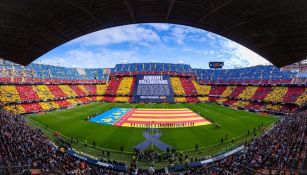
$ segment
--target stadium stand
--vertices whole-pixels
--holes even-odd
[[[174,92],[175,95],[185,95],[185,92],[183,86],[182,88],[182,84],[180,78],[181,77],[171,77],[171,82]]]
[[[238,83],[261,84],[280,84],[291,83],[293,79],[297,74],[298,73],[287,71],[282,73],[279,69],[274,66],[253,66],[255,67],[251,67],[236,69],[224,69],[216,70],[196,69],[192,70],[197,74],[197,78],[199,82],[204,84],[217,83],[221,84],[234,83]]]
[[[246,99],[251,99],[253,95],[254,95],[258,88],[257,86],[248,86],[239,94],[238,94],[237,98]]]
[[[236,98],[245,90],[246,86],[241,86],[240,85],[236,86],[236,87],[229,96],[229,97],[234,98]]]
[[[153,63],[117,64],[115,68],[107,69],[89,69],[67,68],[37,64],[31,64],[26,67],[11,63],[5,63],[2,69],[6,71],[0,75],[2,79],[6,79],[0,87],[0,91],[1,103],[5,105],[10,111],[27,113],[30,112],[52,110],[94,101],[117,102],[130,102],[134,88],[136,74],[166,74],[171,75],[171,84],[175,97],[175,102],[199,102],[210,101],[247,109],[274,112],[291,112],[306,104],[306,86],[292,84],[283,84],[289,83],[288,79],[296,75],[295,73],[288,70],[282,71],[273,66],[257,66],[239,69],[224,69],[220,70],[192,69],[189,65],[183,64]],[[17,83],[8,79],[9,75],[14,75],[9,79],[15,79],[22,82]],[[53,103],[40,103],[46,101],[53,101]],[[12,106],[16,104],[23,104],[13,108]],[[33,79],[38,80],[33,82],[28,81]],[[209,83],[203,85],[199,83]],[[260,85],[252,84],[259,83]],[[60,84],[58,80],[62,81]],[[107,83],[100,83],[103,81]]]
[[[7,61],[1,61],[2,64],[0,68],[0,82],[7,82],[16,83],[25,82],[42,83],[46,82],[53,83],[104,83],[109,79],[110,68],[94,69],[67,68],[64,67],[48,65],[41,64],[37,64],[33,63],[27,66],[23,66]]]
[[[19,93],[16,88],[15,85],[1,85],[0,88],[0,102],[4,104],[10,102],[17,102],[21,101],[21,99],[19,95]]]
[[[50,91],[46,85],[32,85],[32,87],[34,90],[38,95],[39,99],[44,100],[53,99],[55,98],[53,94]]]
[[[123,77],[116,92],[117,95],[132,95],[131,93],[131,89],[134,81],[134,77]]]
[[[191,78],[187,77],[180,77],[181,84],[184,90],[184,94],[187,95],[197,95],[197,91],[193,83],[192,82]]]
[[[252,97],[250,98],[253,100],[259,100],[261,101],[265,99],[268,93],[270,93],[272,90],[272,86],[267,87],[261,86],[259,87],[258,87],[256,91]]]
[[[264,100],[266,101],[281,102],[283,101],[283,96],[286,95],[288,88],[286,87],[273,87],[272,91],[266,96]]]
[[[101,69],[86,69],[66,68],[54,66],[32,65],[24,69],[16,65],[10,66],[5,65],[5,72],[0,75],[3,81],[0,85],[0,101],[6,111],[1,111],[2,132],[6,134],[0,136],[2,140],[13,133],[4,126],[11,126],[15,132],[20,132],[15,126],[23,127],[23,132],[27,131],[33,134],[34,130],[26,125],[19,114],[40,112],[54,110],[96,101],[127,103],[131,101],[135,80],[135,74],[164,74],[171,75],[171,85],[174,92],[174,99],[175,103],[214,102],[240,109],[273,113],[283,113],[287,116],[276,125],[277,129],[270,131],[273,136],[265,135],[260,139],[247,145],[246,151],[239,153],[231,158],[222,160],[217,164],[204,165],[197,168],[190,168],[189,174],[210,173],[222,173],[226,172],[240,173],[244,171],[244,167],[237,164],[250,167],[260,171],[267,167],[277,167],[275,166],[264,166],[266,162],[263,159],[261,164],[254,163],[251,154],[261,156],[265,155],[264,159],[275,159],[274,165],[286,165],[277,168],[298,168],[302,165],[303,153],[306,149],[299,134],[306,126],[306,112],[295,112],[307,103],[307,88],[303,85],[290,84],[295,73],[289,72],[283,72],[272,66],[259,66],[230,70],[208,70],[192,69],[189,65],[181,64],[148,63],[120,64],[109,70],[109,75]],[[32,160],[31,167],[40,169],[44,172],[52,172],[52,167],[59,166],[54,162],[45,162],[37,159],[30,154],[25,158],[26,153],[9,158],[11,165],[17,160]],[[292,147],[287,147],[297,151],[289,152],[279,151],[280,156],[290,156],[296,163],[288,164],[274,157],[275,151],[270,148],[272,155],[260,149],[274,139],[275,150],[283,150],[277,143],[291,143]],[[42,144],[53,150],[48,152],[41,144],[41,149],[37,150],[36,154],[51,154],[56,161],[64,161],[79,162],[74,158],[59,152],[56,147],[50,145],[41,133],[35,136],[43,140]],[[113,170],[107,170],[87,165],[83,172],[95,173],[100,172],[118,174]],[[68,173],[81,167],[74,165],[62,167],[58,170]],[[286,134],[297,135],[300,141],[296,142]],[[292,128],[291,133],[285,133],[283,128]],[[22,142],[26,140],[16,140],[16,146]],[[10,145],[10,151],[19,148]],[[10,156],[3,153],[1,158]],[[281,139],[280,134],[288,139]],[[40,162],[39,164],[33,163],[33,160]],[[1,147],[3,151],[8,147]],[[226,161],[229,166],[224,166]],[[2,116],[10,116],[10,119]],[[6,172],[5,168],[0,171]],[[10,77],[12,71],[14,76]]]
[[[197,91],[197,94],[202,95],[209,95],[211,88],[211,86],[207,85],[200,85],[194,80],[192,80],[192,82],[194,86]]]

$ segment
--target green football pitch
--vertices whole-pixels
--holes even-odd
[[[87,116],[99,114],[115,107],[155,108],[188,108],[206,118],[210,118],[215,122],[222,126],[218,128],[211,124],[209,125],[184,128],[168,128],[158,129],[164,133],[160,139],[160,140],[174,147],[179,151],[194,150],[196,143],[199,148],[205,147],[209,147],[213,145],[217,145],[221,143],[221,137],[224,140],[230,140],[240,138],[245,135],[250,131],[251,135],[255,129],[258,130],[260,126],[269,126],[277,120],[276,117],[258,114],[229,108],[211,103],[201,103],[193,104],[189,103],[185,104],[121,104],[99,103],[97,102],[68,109],[40,114],[32,115],[29,117],[32,122],[34,121],[51,130],[57,131],[62,135],[68,138],[75,137],[81,142],[85,142],[89,144],[95,142],[97,147],[114,150],[120,150],[120,146],[124,148],[124,151],[131,152],[133,151],[133,147],[141,142],[145,139],[141,133],[146,129],[142,128],[137,128],[121,127],[99,124],[87,121]]]

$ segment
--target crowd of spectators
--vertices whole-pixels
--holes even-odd
[[[26,123],[24,118],[18,115],[10,113],[6,111],[0,110],[0,168],[0,174],[17,174],[22,173],[26,174],[30,172],[28,167],[40,170],[42,174],[72,174],[70,175],[79,174],[77,175],[86,174],[112,174],[111,170],[101,169],[87,165],[85,162],[75,159],[68,155],[61,152],[56,145],[55,145],[44,136],[41,130],[33,128]]]
[[[186,174],[238,174],[244,172],[248,169],[252,169],[260,171],[264,171],[264,169],[297,170],[302,168],[306,156],[307,146],[307,138],[306,134],[307,128],[307,111],[286,115],[270,130],[258,138],[245,145],[246,149],[242,152],[212,164],[207,164],[197,168],[189,168],[183,172],[174,173],[178,174],[182,173]],[[0,110],[0,117],[0,174],[12,174],[22,171],[26,171],[29,169],[17,169],[11,167],[16,166],[28,166],[32,169],[39,169],[45,174],[59,173],[70,174],[122,174],[109,170],[101,169],[91,166],[60,151],[48,138],[44,136],[41,130],[33,128],[26,123],[24,118],[16,114],[12,114],[6,111]],[[140,153],[138,156],[144,159],[155,157],[160,157],[153,153]],[[148,174],[148,170],[138,170],[138,174]],[[166,169],[154,172],[157,174],[165,174]],[[133,168],[129,169],[135,173],[137,169],[135,163],[133,163]],[[151,173],[154,168],[151,166]],[[175,163],[171,160],[170,164]]]
[[[263,172],[267,169],[279,170],[288,171],[298,170],[301,169],[306,158],[307,144],[307,111],[287,115],[270,130],[263,135],[246,145],[246,149],[242,152],[238,154],[214,163],[205,165],[200,168],[195,168],[189,169],[184,173],[189,174],[241,174],[251,170],[255,170],[259,173]]]

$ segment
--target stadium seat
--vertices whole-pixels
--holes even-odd
[[[187,102],[186,98],[184,97],[175,97],[174,99],[176,100],[174,101],[178,103]]]
[[[50,91],[46,85],[32,85],[33,90],[36,92],[39,97],[40,100],[43,100],[54,99],[54,96]]]
[[[69,85],[59,85],[59,87],[62,91],[63,92],[65,93],[67,97],[76,97],[77,96],[76,92],[72,89],[71,88]]]
[[[236,88],[236,86],[227,86],[227,87],[221,95],[223,97],[229,97]]]
[[[277,86],[278,87],[273,87],[272,91],[266,96],[264,100],[266,101],[277,102],[283,102],[283,98],[286,93],[287,93],[288,89],[287,87]]]
[[[100,95],[101,95],[105,94],[106,86],[107,88],[106,84],[99,84],[97,85],[96,86],[97,94]]]
[[[116,92],[117,95],[131,95],[131,89],[133,81],[134,78],[132,77],[123,77]]]
[[[129,102],[130,98],[128,97],[121,96],[117,96],[113,101],[113,102],[117,102],[124,103]]]
[[[17,104],[12,104],[14,105],[10,105],[4,106],[5,111],[6,110],[17,114],[21,114],[25,113],[25,111],[23,107],[21,106],[23,105]]]
[[[17,102],[21,101],[21,99],[19,95],[19,93],[16,88],[15,85],[1,85],[0,88],[0,104],[5,104],[9,102]]]
[[[251,99],[253,95],[254,95],[258,88],[258,86],[247,86],[237,97],[237,98],[246,99]]]
[[[47,85],[47,86],[52,94],[53,94],[55,98],[67,97],[67,93],[66,95],[61,88],[60,89],[59,85]]]
[[[299,96],[296,101],[296,104],[303,105],[307,104],[307,88],[306,88],[304,93]]]
[[[185,95],[185,92],[183,87],[182,86],[180,79],[180,77],[171,77],[171,82],[174,92],[175,95]]]
[[[105,94],[112,95],[116,95],[117,93],[118,88],[122,80],[122,77],[116,77],[112,79],[111,79],[107,85],[105,92]]]
[[[16,85],[16,88],[19,94],[21,100],[25,101],[29,101],[38,100],[39,98],[36,92],[34,91],[32,86],[30,85]]]
[[[185,93],[183,94],[188,95],[197,95],[197,91],[192,82],[191,78],[189,77],[180,77],[181,85],[183,88]]]

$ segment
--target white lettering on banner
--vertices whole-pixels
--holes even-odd
[[[112,165],[98,161],[96,164],[102,166],[107,167],[111,166],[112,168]]]
[[[163,80],[163,76],[145,76],[144,75],[143,80],[139,80],[139,84],[168,84],[168,81],[167,80]]]
[[[73,155],[78,158],[82,160],[88,161],[87,160],[87,158],[75,153]]]

